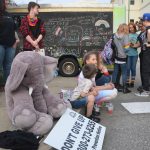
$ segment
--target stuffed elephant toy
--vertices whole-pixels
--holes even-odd
[[[54,58],[46,56],[42,56],[36,52],[29,51],[25,51],[18,54],[14,59],[11,69],[10,74],[7,80],[5,88],[6,102],[7,109],[9,117],[11,120],[13,125],[20,129],[26,130],[26,131],[34,133],[36,135],[43,135],[47,133],[52,128],[53,122],[53,118],[59,118],[64,113],[67,108],[72,108],[69,102],[64,101],[58,97],[53,96],[46,85],[47,82],[53,79],[54,75],[54,71],[56,70],[57,64],[57,60]]]

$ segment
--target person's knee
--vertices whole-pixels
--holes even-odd
[[[114,89],[112,95],[109,97],[112,99],[116,98],[118,93],[117,89]]]
[[[88,98],[88,103],[94,103],[95,99],[96,98],[92,95],[89,95]]]

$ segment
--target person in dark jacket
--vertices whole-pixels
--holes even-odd
[[[137,93],[134,94],[137,96],[141,96],[146,97],[150,96],[150,86],[149,88],[150,82],[150,66],[149,68],[150,64],[150,13],[144,13],[142,19],[144,27],[145,25],[145,30],[140,36],[141,41],[140,42],[141,49],[142,51],[140,56],[141,70],[142,80],[142,84],[143,90],[142,90]]]
[[[38,17],[40,5],[34,2],[29,2],[28,7],[28,11],[29,11],[28,15],[24,17],[21,21],[20,31],[23,36],[23,50],[26,51],[34,51],[32,50],[40,51],[38,50],[44,47],[43,43],[43,39],[45,35],[44,22]]]
[[[4,83],[5,85],[5,83],[10,72],[12,62],[15,55],[15,50],[17,41],[15,37],[15,24],[12,18],[9,13],[6,12],[5,1],[6,0],[1,0],[0,3],[0,67],[3,71]],[[3,90],[4,85],[2,85],[0,86],[0,90]]]

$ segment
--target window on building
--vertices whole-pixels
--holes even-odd
[[[134,23],[134,19],[130,19],[130,22]]]
[[[130,5],[134,5],[135,1],[136,0],[130,0]]]

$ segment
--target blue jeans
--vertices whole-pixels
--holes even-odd
[[[14,48],[1,45],[0,46],[0,68],[4,69],[3,70],[4,81],[6,81],[8,76],[9,76],[10,71],[12,62],[15,55],[15,51],[16,51]]]
[[[70,101],[70,102],[72,106],[72,108],[78,109],[79,108],[83,107],[87,105],[88,99],[87,97],[83,97],[83,98],[78,99],[74,101]]]
[[[99,86],[105,85],[105,83],[109,83],[111,80],[111,76],[109,74],[108,76],[104,75],[103,76],[97,79],[96,81],[96,85]]]
[[[127,63],[127,77],[130,77],[130,73],[131,71],[131,76],[134,77],[136,76],[136,67],[138,56],[128,56]]]
[[[117,77],[119,70],[119,66],[121,68],[122,82],[122,84],[126,84],[127,76],[127,64],[126,63],[122,64],[119,64],[115,63],[114,66],[114,70],[112,76],[112,82],[115,83],[116,83],[117,79]]]

